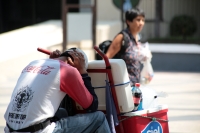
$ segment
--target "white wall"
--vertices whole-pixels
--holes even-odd
[[[83,5],[88,5],[92,4],[91,1],[92,0],[80,0],[80,4]],[[91,12],[91,9],[89,8],[80,8],[80,12]]]
[[[120,21],[120,14],[121,14],[119,9],[116,8],[112,2],[112,0],[97,0],[97,18],[98,22],[100,20],[104,20],[102,21],[107,20],[116,20]]]

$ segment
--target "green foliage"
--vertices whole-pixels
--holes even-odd
[[[197,28],[197,24],[194,18],[190,16],[184,15],[179,15],[181,16],[177,16],[173,18],[170,24],[170,32],[171,36],[182,36],[185,41],[186,39],[186,37],[191,36],[196,32]]]
[[[125,1],[123,0],[112,0],[115,6],[119,9],[121,9],[121,4],[123,3],[120,3]],[[140,0],[130,0],[133,8],[134,8],[138,5]]]

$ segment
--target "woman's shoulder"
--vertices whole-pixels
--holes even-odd
[[[121,35],[125,34],[128,34],[128,29],[127,28],[122,30],[117,34],[123,34]]]
[[[120,33],[116,35],[113,41],[120,41],[120,43],[123,39],[123,34],[120,34]]]

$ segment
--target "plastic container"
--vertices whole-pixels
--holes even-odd
[[[128,112],[133,110],[134,109],[134,105],[132,95],[130,83],[127,83],[130,81],[129,78],[125,62],[121,59],[109,59],[110,64],[112,69],[111,69],[114,82],[115,85],[121,84],[123,84],[119,86],[115,86],[115,88],[118,104],[120,112]],[[101,87],[103,88],[95,89],[95,91],[98,97],[99,103],[98,110],[106,110],[106,106],[105,89],[106,84],[105,80],[108,80],[107,74],[105,73],[88,73],[91,78],[92,86],[95,87]],[[105,69],[105,62],[102,60],[95,60],[93,61],[89,61],[88,64],[88,69]],[[77,105],[77,109],[80,109],[80,107],[81,106]]]
[[[124,131],[126,133],[169,133],[168,121],[167,111],[168,113],[168,107],[165,105],[160,105],[158,106],[150,109],[144,110],[128,113],[121,117],[125,120],[123,122],[122,120]],[[120,133],[118,132],[120,131],[116,130],[117,133]],[[155,119],[152,119],[150,118],[154,118]]]
[[[157,92],[153,89],[152,89],[145,85],[141,85],[140,88],[142,92],[143,100],[142,104],[143,108],[143,109],[147,109],[156,107],[157,105]]]

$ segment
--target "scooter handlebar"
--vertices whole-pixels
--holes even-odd
[[[96,46],[94,46],[95,51],[102,57],[105,62],[107,68],[110,68],[110,64],[107,56]],[[38,47],[37,50],[40,52],[44,53],[48,55],[50,55],[51,52],[48,50],[41,48]]]
[[[48,55],[50,55],[51,52],[45,49],[39,48],[37,48],[38,51],[44,53]]]

